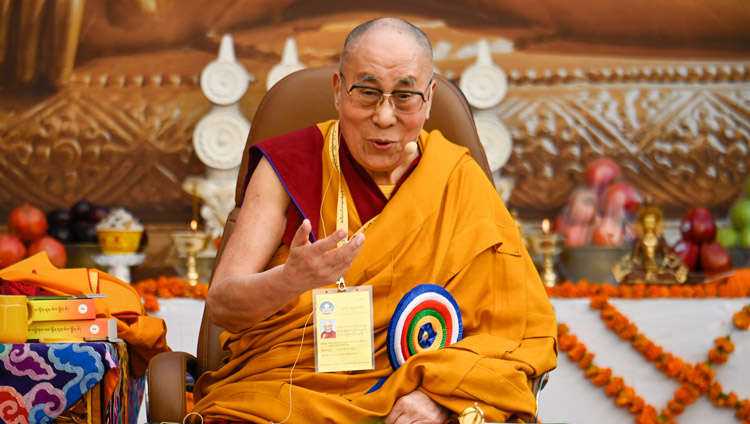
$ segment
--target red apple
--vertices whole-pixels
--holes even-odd
[[[727,250],[722,247],[717,241],[702,243],[700,250],[700,259],[702,269],[708,274],[713,274],[731,270],[732,268],[732,259]]]
[[[64,245],[52,237],[46,236],[36,241],[29,246],[29,256],[33,255],[42,251],[45,251],[51,263],[58,268],[65,268],[67,261],[67,254]]]
[[[624,237],[625,235],[623,227],[619,221],[608,216],[604,216],[598,221],[593,231],[593,244],[600,246],[606,246],[610,247],[615,246],[620,246],[624,244]]]
[[[624,211],[634,216],[643,202],[643,199],[639,192],[631,185],[623,183],[615,183],[606,190],[603,196],[604,205],[602,209],[607,215],[620,214]]]
[[[590,188],[600,189],[605,187],[612,183],[620,174],[620,168],[615,162],[607,158],[601,158],[590,163],[585,170],[585,177],[586,183]]]
[[[25,246],[18,237],[12,235],[0,234],[0,269],[7,267],[19,261],[27,256],[27,250]]]
[[[704,208],[691,208],[684,217],[681,222],[680,229],[683,239],[700,243],[714,241],[717,231],[715,222],[709,211]]]
[[[25,243],[30,243],[39,239],[46,234],[48,227],[46,215],[39,209],[28,204],[25,204],[14,209],[9,216],[8,226],[8,230],[11,235],[16,235]]]
[[[689,240],[682,239],[677,242],[672,248],[672,252],[681,259],[684,264],[691,270],[695,270],[698,261],[699,249],[698,245]]]

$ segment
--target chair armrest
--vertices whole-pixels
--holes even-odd
[[[163,352],[150,359],[148,370],[148,387],[147,410],[149,422],[173,422],[180,423],[187,413],[186,398],[186,377],[188,373],[195,378],[194,372],[197,361],[193,355],[183,352]]]

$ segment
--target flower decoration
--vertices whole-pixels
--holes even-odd
[[[724,393],[720,384],[714,380],[716,366],[726,363],[735,349],[730,336],[715,338],[714,346],[707,354],[707,360],[696,364],[687,363],[678,356],[666,351],[639,331],[636,325],[609,303],[609,298],[639,299],[644,298],[698,298],[725,297],[729,298],[750,297],[750,270],[736,270],[733,276],[706,284],[673,286],[639,284],[618,286],[590,284],[584,281],[574,284],[569,282],[547,289],[550,296],[563,298],[590,297],[590,308],[600,311],[600,316],[606,327],[615,332],[622,340],[626,341],[648,361],[667,376],[681,384],[672,397],[660,411],[652,405],[647,404],[623,378],[613,375],[612,369],[599,367],[594,363],[595,355],[585,347],[563,322],[558,327],[558,348],[563,352],[584,371],[584,376],[597,386],[602,387],[606,395],[613,398],[616,405],[626,409],[635,415],[635,422],[641,424],[656,424],[671,423],[701,396],[706,395],[715,406],[735,409],[735,417],[745,423],[750,423],[750,399],[740,399],[734,392]],[[750,328],[750,305],[746,305],[732,317],[736,328],[744,332]]]
[[[147,311],[152,312],[159,311],[159,298],[172,298],[177,297],[188,298],[205,299],[208,289],[208,285],[199,284],[192,286],[187,282],[176,277],[161,276],[155,279],[151,278],[136,282],[133,286],[142,298],[144,302],[144,306]]]

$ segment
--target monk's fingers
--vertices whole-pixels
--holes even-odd
[[[309,237],[311,230],[311,224],[309,220],[305,219],[300,226],[299,226],[291,243],[290,248],[302,246],[309,244]]]
[[[341,241],[345,240],[347,234],[344,229],[339,229],[328,236],[313,243],[313,248],[317,251],[319,255],[323,255],[327,252],[332,249]]]
[[[324,259],[330,264],[344,266],[348,269],[348,268],[354,260],[360,251],[365,239],[364,234],[358,234],[340,247],[338,247],[327,252]]]

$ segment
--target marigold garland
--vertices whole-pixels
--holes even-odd
[[[735,408],[735,417],[746,424],[750,423],[750,399],[740,400],[736,393],[724,393],[720,384],[714,381],[715,370],[711,367],[726,363],[735,348],[729,336],[716,338],[705,362],[694,364],[685,363],[682,359],[668,352],[639,332],[637,327],[609,303],[608,299],[615,297],[634,299],[647,298],[694,298],[725,297],[729,298],[750,297],[750,270],[737,270],[734,275],[722,280],[694,286],[687,285],[677,286],[649,285],[642,284],[615,286],[603,284],[590,284],[585,281],[574,284],[569,282],[547,289],[550,296],[568,298],[589,296],[591,309],[600,310],[600,315],[606,326],[632,345],[644,358],[669,377],[677,380],[680,384],[673,397],[661,411],[648,404],[619,376],[613,376],[612,369],[599,367],[594,364],[594,354],[587,351],[586,346],[578,341],[565,324],[558,325],[558,342],[560,350],[567,353],[568,358],[584,370],[584,376],[597,386],[603,387],[607,396],[612,397],[616,405],[627,409],[635,415],[635,422],[641,424],[670,423],[700,396],[706,395],[716,407]],[[750,304],[733,315],[734,325],[741,330],[750,329]]]
[[[207,294],[208,286],[203,284],[199,284],[192,286],[187,282],[176,277],[161,276],[155,279],[151,278],[136,282],[133,286],[142,298],[144,302],[145,309],[150,312],[155,312],[159,311],[159,305],[158,298],[164,298],[183,297],[201,299],[205,299]]]

